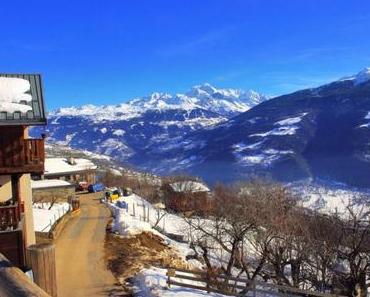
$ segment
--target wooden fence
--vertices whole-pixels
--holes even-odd
[[[252,297],[261,296],[278,296],[291,297],[295,296],[306,297],[346,297],[338,295],[323,293],[299,289],[291,287],[250,280],[241,278],[227,276],[219,274],[215,275],[206,272],[182,269],[175,269],[169,268],[167,271],[167,283],[169,286],[173,285],[182,287],[207,291],[208,293],[212,292],[232,296],[254,296]]]

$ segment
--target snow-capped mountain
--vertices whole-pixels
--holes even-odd
[[[126,103],[115,105],[100,106],[90,105],[86,105],[79,107],[61,108],[54,111],[50,112],[49,116],[53,118],[61,116],[80,116],[92,118],[95,122],[104,121],[127,120],[142,116],[145,112],[150,111],[182,110],[191,111],[197,109],[201,109],[213,112],[223,117],[229,117],[243,112],[269,98],[252,90],[246,92],[234,89],[218,89],[207,83],[202,85],[194,86],[188,93],[172,95],[167,93],[160,93],[156,92],[141,98],[136,98]]]
[[[286,181],[309,177],[335,180],[356,186],[370,186],[370,69],[366,68],[356,75],[319,87],[300,91],[268,100],[241,114],[208,130],[200,130],[185,136],[180,144],[173,138],[149,150],[145,153],[154,160],[161,160],[161,162],[143,162],[141,165],[159,172],[166,172],[170,170],[186,171],[205,177],[209,180],[235,180],[251,174],[266,175]]]
[[[157,173],[167,174],[177,172],[186,172],[200,176],[211,182],[219,180],[232,181],[254,174],[270,176],[285,181],[290,181],[302,178],[318,178],[342,182],[355,186],[370,186],[370,69],[366,68],[357,74],[319,87],[304,90],[267,100],[267,98],[252,91],[246,92],[229,89],[217,89],[207,84],[195,87],[187,93],[174,95],[158,93],[114,106],[85,106],[78,108],[63,108],[50,114],[48,129],[49,141],[63,144],[97,153],[105,154],[143,169],[151,170]]]
[[[165,93],[154,93],[148,96],[134,99],[123,104],[102,106],[88,105],[77,107],[63,108],[50,112],[47,129],[48,141],[52,143],[67,145],[73,148],[88,150],[92,152],[109,155],[122,161],[130,161],[143,155],[148,148],[157,146],[171,139],[176,139],[180,142],[183,137],[191,132],[199,130],[209,129],[220,123],[227,121],[231,117],[246,111],[252,107],[268,98],[253,91],[246,92],[232,89],[219,89],[207,84],[193,87],[188,93],[172,95]],[[39,128],[34,128],[32,134],[40,133]]]

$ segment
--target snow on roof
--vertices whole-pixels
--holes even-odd
[[[0,112],[4,112],[11,113],[17,112],[25,113],[28,111],[32,110],[32,106],[31,106],[26,103],[32,101],[32,97],[30,94],[26,94],[26,92],[30,91],[30,82],[26,79],[11,77],[0,77]]]
[[[180,182],[175,182],[170,184],[170,188],[171,187],[173,191],[178,192],[209,192],[210,190],[208,187],[203,184],[199,182],[191,181],[182,181]]]
[[[57,187],[62,187],[73,186],[72,184],[66,181],[55,179],[52,179],[48,180],[43,180],[31,181],[31,188],[34,189],[52,188]]]
[[[116,176],[122,176],[122,172],[116,169],[112,168],[110,168],[109,171],[110,173]]]
[[[69,163],[67,158],[46,158],[45,163],[45,176],[52,175],[56,175],[60,174],[78,172],[96,169],[97,167],[93,162],[87,159],[83,159],[77,158],[78,159],[73,159],[73,164]]]

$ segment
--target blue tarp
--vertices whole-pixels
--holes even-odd
[[[96,184],[89,185],[88,190],[91,193],[99,192],[104,190],[105,188],[105,186],[104,185],[100,183],[96,183]]]
[[[127,209],[127,205],[128,206],[126,202],[122,201],[117,201],[116,206],[117,204],[117,207],[125,209]]]

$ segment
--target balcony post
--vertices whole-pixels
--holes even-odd
[[[14,204],[17,203],[18,205],[17,211],[18,213],[18,219],[20,219],[21,215],[21,206],[20,187],[20,175],[18,174],[12,174],[11,177],[12,193],[12,197]]]

